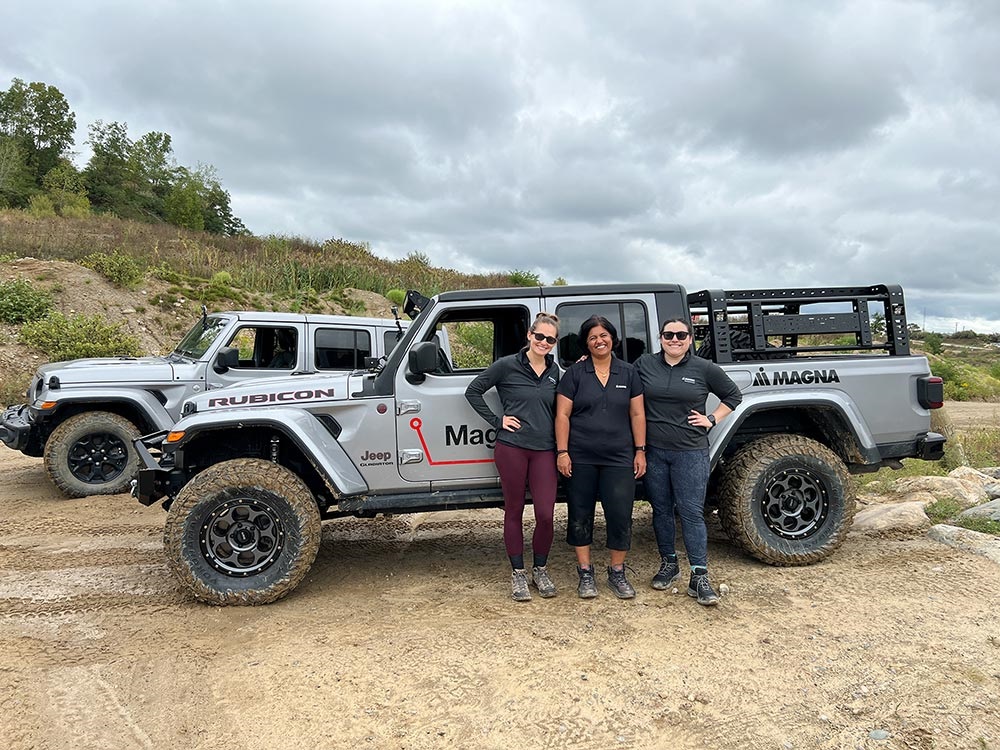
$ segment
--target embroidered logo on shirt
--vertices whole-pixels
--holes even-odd
[[[614,387],[617,389],[623,389],[627,388],[627,386],[623,384],[618,384]]]
[[[549,376],[548,379],[552,384],[556,384],[557,382],[553,377]]]
[[[682,377],[681,380],[686,383],[692,384],[696,384],[697,382],[695,379],[687,377]]]

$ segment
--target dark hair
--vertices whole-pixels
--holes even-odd
[[[543,311],[538,313],[537,314],[529,329],[529,333],[535,331],[538,325],[543,323],[553,326],[558,334],[559,328],[559,320],[557,315]]]
[[[290,351],[294,349],[295,343],[295,335],[292,329],[280,328],[275,330],[275,334],[276,344],[280,345],[282,349]]]
[[[689,334],[693,334],[693,328],[691,323],[688,319],[680,318],[673,318],[662,321],[658,332],[662,332],[669,323],[682,323],[686,328]]]
[[[590,331],[594,328],[599,326],[604,328],[610,333],[612,340],[612,348],[616,348],[619,343],[617,331],[613,324],[604,316],[594,315],[583,322],[579,330],[579,342],[585,352],[589,351],[587,344],[587,340]]]

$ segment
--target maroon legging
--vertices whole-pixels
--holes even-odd
[[[529,450],[508,445],[498,441],[495,446],[495,459],[504,497],[504,542],[509,558],[524,554],[522,520],[525,503],[526,487],[530,489],[534,508],[535,528],[532,539],[532,554],[548,556],[553,540],[553,520],[557,483],[557,473],[553,450]]]

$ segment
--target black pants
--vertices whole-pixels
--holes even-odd
[[[571,476],[568,481],[567,505],[568,513],[567,543],[575,547],[592,545],[596,502],[599,497],[604,513],[607,532],[607,549],[625,551],[630,550],[635,484],[633,468],[573,463]]]

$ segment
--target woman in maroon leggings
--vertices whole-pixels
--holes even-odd
[[[529,578],[525,567],[522,522],[526,488],[530,488],[535,518],[535,528],[532,540],[533,563],[530,580],[542,598],[556,596],[556,588],[547,571],[547,559],[553,539],[553,519],[557,480],[554,451],[554,404],[560,372],[551,352],[558,339],[558,318],[548,313],[538,313],[528,333],[526,346],[517,353],[497,360],[469,385],[465,395],[472,407],[497,430],[495,458],[504,498],[504,543],[512,568],[512,598],[516,601],[530,601]],[[483,394],[495,386],[504,413],[497,415],[485,401]]]

